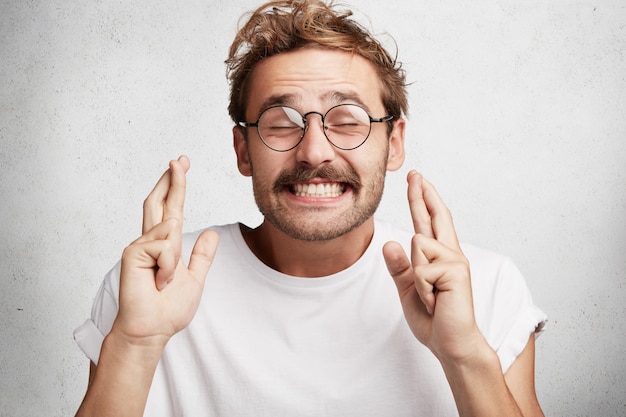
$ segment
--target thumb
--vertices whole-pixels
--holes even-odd
[[[430,297],[423,298],[417,288],[416,276],[413,267],[400,243],[391,241],[386,243],[383,248],[383,255],[389,272],[393,278],[398,290],[400,298],[404,308],[408,308],[416,311],[425,309],[430,315],[434,310],[434,297],[431,292]],[[411,296],[416,294],[416,297]]]
[[[214,257],[219,241],[219,237],[218,233],[212,230],[206,230],[200,234],[193,248],[189,263],[188,269],[194,277],[203,283],[214,259]]]
[[[395,283],[401,296],[414,284],[412,268],[411,264],[402,246],[396,242],[390,241],[385,244],[383,248],[383,254],[387,268]]]

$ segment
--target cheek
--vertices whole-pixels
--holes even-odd
[[[263,152],[259,152],[255,153],[251,152],[250,159],[250,167],[253,181],[259,185],[270,182],[273,184],[281,171],[287,166],[287,162],[282,158],[276,158],[281,155],[269,155]]]
[[[385,173],[389,150],[389,146],[386,138],[375,138],[378,140],[372,142],[370,146],[366,146],[371,138],[364,144],[364,145],[357,149],[349,152],[354,152],[354,154],[349,154],[346,156],[346,160],[357,172],[361,177],[368,177],[379,176],[381,170]]]

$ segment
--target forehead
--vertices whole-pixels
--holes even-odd
[[[373,114],[384,112],[381,95],[381,81],[372,64],[360,55],[335,50],[312,47],[300,49],[275,55],[265,59],[255,66],[250,77],[246,111],[246,115],[253,118],[263,109],[271,105],[281,104],[289,105],[304,111],[324,111],[330,106],[344,102],[352,102],[360,104]]]

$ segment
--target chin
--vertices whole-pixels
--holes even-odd
[[[344,217],[334,221],[326,216],[322,216],[322,218],[317,221],[306,224],[302,223],[301,219],[296,219],[297,222],[265,216],[276,228],[293,239],[310,242],[317,242],[334,240],[347,234],[359,227],[372,215],[366,216],[350,221]]]

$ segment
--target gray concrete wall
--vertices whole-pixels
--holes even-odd
[[[185,230],[240,220],[254,226],[259,220],[248,180],[237,173],[227,112],[227,85],[223,63],[240,14],[258,5],[256,1],[49,1],[0,2],[0,416],[68,416],[77,408],[86,387],[88,362],[72,341],[72,332],[89,314],[90,306],[103,274],[115,263],[124,247],[141,233],[141,203],[171,159],[185,152],[191,158]],[[408,158],[402,172],[390,174],[379,216],[409,226],[404,176],[415,167],[434,183],[453,212],[461,239],[511,255],[525,274],[536,301],[551,317],[546,332],[537,343],[537,388],[547,416],[626,416],[625,308],[626,282],[626,6],[620,0],[575,1],[431,2],[358,1],[358,9],[370,17],[374,30],[394,36],[410,79],[411,109],[407,138]]]

